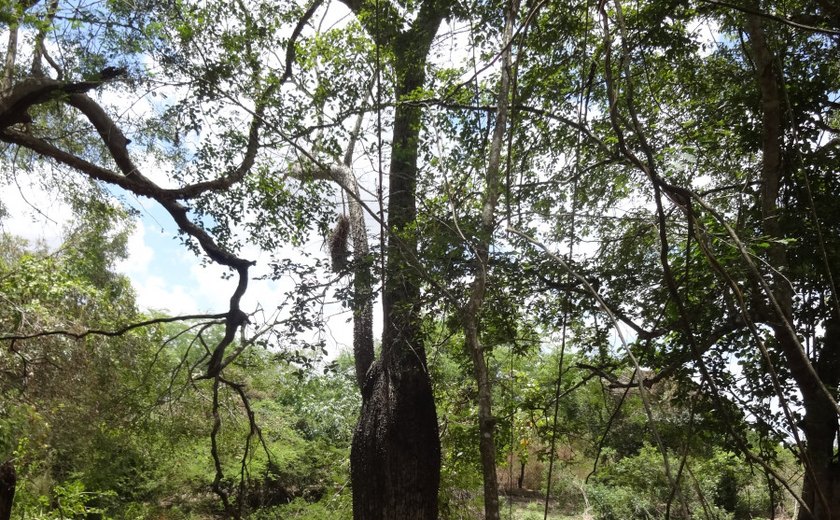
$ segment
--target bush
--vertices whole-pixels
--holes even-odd
[[[600,520],[647,520],[661,517],[654,504],[650,502],[649,498],[630,487],[599,484],[595,484],[589,487],[589,499],[596,518]]]
[[[258,510],[248,517],[252,520],[274,520],[278,518],[286,518],[298,520],[322,520],[328,518],[332,520],[352,520],[352,505],[350,500],[349,493],[338,495],[315,503],[311,503],[299,498],[287,504]]]

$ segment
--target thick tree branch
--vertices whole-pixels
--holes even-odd
[[[29,149],[44,157],[50,158],[86,174],[94,179],[113,184],[138,194],[151,197],[152,191],[136,182],[107,168],[102,167],[63,150],[48,142],[26,133],[9,128],[0,129],[0,140]]]
[[[403,18],[390,0],[339,0],[352,11],[372,40],[378,45],[385,47],[390,46],[399,33],[399,29],[403,24]],[[423,5],[437,2],[433,0],[429,2],[424,2]]]
[[[0,140],[20,145],[79,170],[92,178],[117,185],[135,194],[151,197],[164,207],[182,231],[196,239],[210,259],[236,271],[239,279],[236,289],[231,297],[229,310],[226,314],[226,328],[224,336],[215,349],[208,366],[208,378],[217,375],[222,368],[225,349],[235,338],[236,331],[247,322],[247,316],[240,308],[240,301],[247,287],[249,267],[254,263],[238,257],[220,246],[205,230],[188,217],[188,208],[177,200],[178,196],[197,195],[202,192],[189,187],[183,190],[171,190],[161,188],[140,173],[131,158],[127,148],[129,141],[103,108],[89,97],[73,90],[79,89],[82,93],[96,86],[102,81],[71,84],[48,80],[29,80],[42,87],[38,89],[29,89],[25,95],[20,94],[11,99],[18,101],[6,106],[23,107],[23,111],[33,104],[49,100],[57,91],[68,94],[67,103],[81,111],[96,129],[109,152],[123,175],[94,164],[31,135],[8,128],[0,128]],[[251,128],[249,141],[242,165],[230,175],[205,184],[206,189],[222,188],[240,180],[251,169],[257,149],[260,117],[255,117]]]
[[[128,180],[124,188],[143,195],[170,200],[195,198],[209,191],[222,191],[241,181],[253,166],[259,147],[259,132],[263,118],[265,103],[259,102],[251,122],[248,140],[242,162],[238,167],[227,174],[210,181],[201,182],[174,189],[164,189],[157,186],[148,179],[142,176],[130,157],[127,146],[130,142],[118,126],[97,102],[82,94],[70,95],[67,102],[83,113],[94,126],[120,169]],[[269,96],[274,89],[269,88],[264,96]]]
[[[0,82],[0,90],[6,91],[11,87],[14,75],[15,62],[17,57],[18,31],[20,23],[20,19],[9,24],[9,35],[4,67],[2,71],[2,79]],[[20,13],[24,13],[29,9],[36,4],[38,0],[21,0],[17,2]]]
[[[0,130],[17,123],[27,123],[33,121],[27,111],[34,105],[41,104],[65,95],[85,93],[124,73],[124,69],[117,69],[105,68],[99,75],[98,79],[76,82],[69,82],[45,78],[26,78],[5,89],[0,94]]]
[[[22,81],[0,98],[0,131],[6,138],[0,135],[0,139],[27,147],[83,171],[97,179],[117,185],[136,194],[158,199],[174,200],[195,198],[209,191],[222,191],[241,181],[253,166],[259,149],[259,132],[263,119],[266,102],[276,90],[276,86],[270,87],[264,92],[253,115],[243,159],[239,166],[228,173],[210,181],[196,183],[173,189],[161,188],[143,176],[131,159],[127,146],[131,142],[102,106],[84,93],[124,73],[123,69],[104,69],[96,81],[64,82],[47,78],[30,78]],[[56,99],[66,95],[66,102],[81,112],[95,128],[123,176],[95,165],[32,136],[9,129],[12,124],[32,121],[27,111],[30,107]]]
[[[296,49],[295,44],[303,29],[312,17],[317,9],[322,5],[324,0],[314,0],[313,2],[298,22],[293,30],[288,42],[286,52],[285,66],[283,75],[278,82],[281,84],[290,79],[293,73],[293,65],[296,58]]]
[[[332,164],[327,166],[309,165],[296,165],[290,175],[297,179],[329,180],[334,182],[348,195],[350,215],[350,231],[353,247],[354,292],[353,296],[354,328],[353,348],[356,377],[359,388],[363,389],[368,372],[375,359],[372,324],[372,302],[373,298],[371,264],[369,265],[369,247],[364,216],[365,209],[360,194],[358,183],[350,167],[353,149],[363,117],[363,112],[358,119],[342,164]]]

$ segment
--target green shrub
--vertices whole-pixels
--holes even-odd
[[[629,487],[611,485],[595,484],[589,487],[589,498],[595,517],[600,520],[650,520],[661,517],[656,507],[648,497]]]
[[[317,502],[311,503],[299,498],[287,504],[257,510],[248,517],[252,520],[274,520],[278,518],[301,520],[321,520],[325,519],[336,520],[352,520],[352,506],[348,496],[337,495]]]

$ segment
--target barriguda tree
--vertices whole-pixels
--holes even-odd
[[[239,396],[250,427],[247,447],[260,436],[244,385],[227,377],[237,360],[255,344],[280,349],[317,322],[307,311],[334,287],[353,312],[355,373],[362,404],[352,443],[350,475],[356,519],[437,518],[441,467],[439,431],[426,343],[430,320],[461,333],[475,381],[486,516],[498,517],[497,451],[492,399],[495,382],[493,343],[516,343],[516,317],[527,315],[531,330],[561,333],[591,377],[640,392],[651,431],[658,429],[645,392],[665,380],[676,383],[739,455],[799,501],[801,520],[836,519],[840,506],[838,386],[840,382],[837,204],[840,11],[831,1],[692,1],[466,2],[447,0],[355,0],[300,2],[187,1],[97,2],[17,0],[0,5],[6,43],[0,89],[0,129],[4,182],[34,178],[73,204],[149,198],[168,213],[185,247],[227,269],[231,282],[229,305],[217,313],[188,317],[207,321],[197,340],[205,350],[193,370],[193,384],[210,392],[215,491],[229,517],[242,517],[247,508],[221,461],[217,440],[224,420],[218,406],[221,389]],[[253,277],[295,280],[287,315],[258,313],[241,303]],[[331,234],[332,273],[319,258],[289,259],[287,250],[334,226],[337,193],[348,207]],[[754,435],[762,442],[788,445],[803,470],[803,485],[788,482],[766,450],[755,449]],[[3,330],[2,349],[49,334],[75,337],[86,332],[76,330]],[[688,474],[659,446],[675,501]],[[383,323],[380,348],[374,349],[373,313],[375,296],[381,295]],[[109,334],[148,324],[127,321],[110,325]],[[250,261],[249,246],[267,253],[265,266]],[[563,370],[561,354],[553,406],[558,409]],[[690,515],[684,503],[673,514]]]
[[[393,77],[394,112],[388,173],[387,230],[382,291],[384,326],[380,357],[367,365],[357,365],[363,401],[360,418],[354,436],[351,458],[355,518],[436,518],[438,488],[440,480],[440,450],[437,419],[421,329],[420,291],[421,276],[417,258],[417,186],[422,107],[409,103],[425,85],[427,57],[441,22],[450,14],[451,8],[448,1],[427,0],[414,7],[413,20],[409,22],[400,12],[400,6],[388,2],[350,1],[346,2],[379,49],[387,55]]]
[[[236,254],[241,242],[235,227],[251,228],[251,239],[268,250],[305,237],[310,217],[329,214],[312,184],[292,190],[281,181],[282,170],[298,171],[300,162],[311,163],[305,169],[321,167],[316,143],[308,142],[309,114],[299,108],[300,95],[283,91],[296,80],[305,94],[306,78],[295,78],[295,55],[299,37],[321,4],[275,10],[270,4],[218,3],[202,5],[185,3],[134,5],[115,3],[91,6],[60,3],[19,2],[6,5],[3,14],[9,25],[9,41],[3,73],[2,139],[15,147],[6,149],[7,165],[29,163],[73,169],[85,178],[118,188],[136,196],[151,198],[170,214],[188,246],[229,269],[236,283],[226,312],[206,317],[224,320],[224,335],[208,348],[204,373],[196,378],[212,380],[214,404],[221,386],[229,386],[245,397],[240,385],[225,378],[224,371],[254,340],[236,339],[251,319],[240,306],[254,263]],[[382,290],[385,324],[380,358],[374,362],[372,336],[361,332],[356,346],[358,379],[364,402],[353,445],[354,510],[359,518],[436,518],[440,463],[437,422],[420,329],[420,278],[416,272],[416,187],[421,108],[405,102],[425,85],[426,58],[441,21],[451,13],[447,2],[424,2],[411,23],[399,5],[348,2],[382,57],[381,68],[390,71],[395,102],[388,173],[387,228]],[[215,445],[221,417],[214,405],[213,452],[217,473],[213,487],[231,516],[241,515],[241,503],[226,485]],[[121,120],[106,100],[109,94],[130,95],[134,90],[140,100],[158,95],[166,101],[145,104],[147,112]],[[142,163],[151,158],[152,153],[172,166],[170,177],[154,181]],[[291,149],[302,155],[292,163],[277,161],[269,150]],[[343,92],[344,100],[360,100],[359,92]],[[287,49],[279,61],[274,59],[276,47]],[[282,265],[276,264],[273,275],[282,276]],[[358,197],[359,190],[348,189],[348,197]],[[370,262],[360,257],[358,261],[370,270]]]

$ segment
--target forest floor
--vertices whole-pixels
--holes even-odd
[[[542,520],[544,517],[545,506],[544,497],[504,496],[503,501],[501,514],[502,518],[513,520]],[[584,513],[578,514],[569,513],[568,511],[562,511],[554,500],[550,500],[549,507],[548,520],[591,520],[592,516]]]

